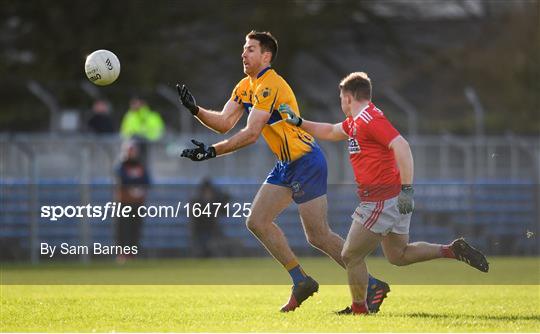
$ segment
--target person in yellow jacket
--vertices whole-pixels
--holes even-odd
[[[123,118],[120,131],[122,136],[128,139],[131,138],[135,138],[145,140],[151,142],[159,140],[163,136],[164,130],[164,123],[159,113],[151,110],[147,103],[139,97],[133,97],[130,102],[130,108]]]

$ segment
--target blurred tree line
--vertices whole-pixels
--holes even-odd
[[[82,92],[80,85],[84,79],[84,57],[96,49],[108,49],[118,54],[123,68],[116,84],[98,90],[113,102],[116,117],[120,118],[127,108],[127,100],[131,94],[154,96],[158,83],[173,88],[177,81],[188,83],[201,105],[218,108],[227,100],[234,85],[242,76],[240,58],[244,35],[252,29],[271,31],[279,39],[280,51],[274,66],[294,87],[304,115],[325,120],[329,107],[334,121],[340,119],[336,87],[340,78],[353,70],[365,70],[374,78],[375,96],[391,116],[396,108],[381,93],[385,87],[392,87],[416,106],[420,114],[420,133],[438,133],[446,131],[465,134],[474,132],[472,108],[463,95],[464,87],[473,85],[486,108],[486,133],[499,134],[509,131],[522,134],[540,134],[540,36],[537,1],[502,2],[498,1],[463,1],[425,2],[336,0],[332,1],[208,1],[170,1],[34,0],[22,1],[0,0],[0,63],[2,104],[0,111],[0,131],[47,131],[49,112],[27,89],[28,82],[35,79],[58,98],[62,106],[83,109],[90,107],[91,98]],[[166,119],[175,119],[176,110],[161,110]],[[323,80],[315,80],[309,76],[316,72]],[[312,59],[315,67],[309,67],[307,59]],[[385,66],[370,67],[370,63],[379,63]]]

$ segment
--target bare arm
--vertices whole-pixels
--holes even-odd
[[[322,140],[335,141],[344,140],[348,139],[348,135],[344,132],[341,126],[341,123],[332,124],[328,123],[324,123],[309,121],[303,119],[300,127],[315,137]]]
[[[392,140],[389,145],[389,148],[393,150],[396,161],[400,172],[402,185],[411,185],[413,181],[414,165],[412,154],[410,147],[408,143],[401,135]]]
[[[206,109],[199,106],[199,111],[195,117],[204,125],[209,128],[215,131],[223,134],[227,132],[235,126],[238,121],[241,117],[243,112],[242,105],[230,99],[225,105],[222,111],[214,111]]]
[[[278,109],[279,113],[287,115],[285,121],[288,123],[301,128],[309,133],[315,137],[319,139],[333,141],[343,140],[348,139],[348,135],[344,131],[342,127],[342,123],[338,123],[334,124],[317,122],[309,121],[304,119],[299,116],[286,104],[281,104]]]
[[[253,108],[252,109],[248,117],[247,126],[228,139],[213,145],[217,155],[221,155],[229,153],[256,142],[264,126],[270,118],[271,114],[265,111],[264,111]]]

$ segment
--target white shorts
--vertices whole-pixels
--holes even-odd
[[[352,215],[353,223],[359,223],[365,226],[369,230],[373,232],[384,236],[391,232],[398,234],[409,234],[409,230],[412,213],[402,215],[397,208],[397,196],[384,201],[374,202],[361,202]]]

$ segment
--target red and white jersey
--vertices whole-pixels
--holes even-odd
[[[384,116],[383,112],[370,102],[356,117],[349,117],[341,123],[343,131],[349,136],[348,145],[350,160],[358,187],[358,195],[362,201],[382,201],[396,196],[400,193],[401,183],[400,174],[395,159],[393,151],[388,147],[391,141],[400,135],[399,133]]]

